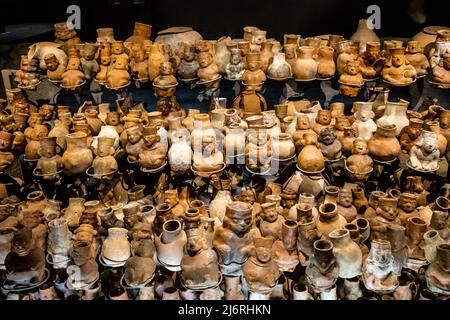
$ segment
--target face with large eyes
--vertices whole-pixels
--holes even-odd
[[[283,207],[284,207],[289,209],[296,205],[297,202],[296,199],[286,199],[282,200]]]
[[[112,53],[116,55],[120,55],[120,54],[124,53],[124,48],[123,43],[119,42],[113,42],[111,47]]]
[[[258,60],[251,60],[247,62],[247,68],[248,70],[253,72],[258,70],[260,64]]]
[[[246,233],[251,227],[252,223],[252,218],[251,214],[233,213],[235,214],[230,214],[230,216],[225,216],[224,221],[224,223],[225,221],[228,229],[229,229],[237,235],[242,235]]]
[[[107,115],[107,121],[108,125],[115,126],[119,125],[120,121],[119,114],[115,113],[110,113],[108,114]]]
[[[294,46],[286,46],[285,49],[285,58],[289,60],[290,59],[294,59],[296,55],[296,47]]]
[[[322,125],[328,125],[330,124],[332,119],[331,114],[328,110],[320,110],[317,117],[318,122]]]
[[[128,67],[128,60],[125,58],[120,58],[116,59],[115,65],[116,69],[126,70]]]
[[[59,62],[55,55],[50,56],[52,57],[45,58],[45,62],[47,69],[51,71],[55,71],[58,67],[59,66]]]
[[[309,118],[306,116],[298,116],[297,119],[296,123],[297,125],[297,129],[302,130],[309,129],[310,127]]]
[[[237,64],[241,63],[241,57],[240,52],[238,53],[232,54],[230,61],[230,63],[234,65],[239,65]]]
[[[209,66],[212,62],[212,58],[210,53],[208,52],[201,52],[198,57],[199,61],[199,63],[200,67],[205,68]]]
[[[355,141],[353,147],[352,153],[356,155],[357,154],[363,155],[368,153],[368,147],[366,142],[364,141]]]
[[[272,256],[271,250],[269,248],[261,247],[256,247],[256,256],[258,260],[264,263],[265,263],[270,261]]]
[[[9,151],[11,148],[12,143],[11,139],[7,139],[6,137],[1,137],[0,140],[0,150],[3,151]],[[1,218],[0,220],[1,222]]]
[[[288,250],[292,250],[296,249],[297,245],[297,240],[298,236],[295,234],[285,234],[282,240],[284,247]]]
[[[350,75],[357,75],[360,71],[360,69],[359,64],[353,63],[348,63],[347,68],[347,73]]]
[[[142,135],[139,131],[140,130],[134,130],[130,131],[127,131],[127,138],[129,143],[133,144],[137,143],[141,139]]]
[[[399,202],[399,206],[403,211],[407,212],[411,212],[415,210],[417,203],[415,199],[403,197],[400,197]]]
[[[405,56],[403,54],[399,53],[394,53],[393,55],[392,53],[391,59],[393,66],[398,67],[399,67],[405,63]]]
[[[190,62],[194,60],[195,58],[195,52],[191,47],[187,46],[184,51],[184,60]]]
[[[263,209],[262,214],[262,218],[266,221],[271,223],[276,221],[278,217],[278,213],[275,206],[267,208],[265,208]]]
[[[422,144],[422,149],[426,151],[427,153],[431,153],[437,149],[438,148],[437,141],[436,139],[427,136],[427,137],[424,138]]]

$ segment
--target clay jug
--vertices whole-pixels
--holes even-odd
[[[396,126],[393,124],[384,126],[382,125],[377,125],[377,129],[374,135],[368,142],[368,148],[370,156],[377,160],[384,161],[390,161],[395,159],[399,154],[401,150],[400,144],[396,136]]]
[[[317,74],[318,78],[326,78],[333,77],[336,71],[336,66],[333,58],[334,56],[334,49],[330,47],[324,46],[323,46],[319,48],[318,53],[317,64],[318,62],[318,69]]]
[[[322,152],[314,145],[306,145],[302,150],[298,156],[298,167],[302,170],[306,172],[317,172],[323,170],[325,166],[325,161]]]
[[[329,235],[330,239],[333,243],[333,252],[336,258],[339,268],[339,277],[344,279],[348,279],[359,276],[361,272],[362,260],[362,253],[360,247],[350,238],[350,234],[348,230],[342,229],[332,231]]]
[[[405,126],[409,126],[409,120],[405,112],[408,110],[408,103],[404,102],[396,102],[398,103],[391,102],[387,102],[383,116],[377,121],[377,125],[382,126],[395,125],[396,129],[395,133],[397,137]]]
[[[296,156],[295,155],[295,146],[290,135],[285,133],[280,133],[280,134],[272,136],[272,142],[271,146],[272,156],[275,159],[284,160],[291,159]]]
[[[215,132],[211,125],[211,123],[208,114],[202,114],[198,114],[194,116],[194,128],[191,133],[191,145],[194,152],[197,150],[201,150],[202,146],[203,136],[215,136]]]
[[[272,64],[274,56],[272,48],[273,48],[274,44],[273,42],[269,41],[264,41],[261,46],[260,57],[260,64],[261,70],[263,70],[266,74],[270,65]]]
[[[314,56],[315,48],[313,47],[303,46],[299,48],[299,54],[296,60],[293,68],[293,72],[296,80],[303,81],[308,81],[313,80],[316,78],[318,67],[318,63],[314,60]]]
[[[269,78],[276,79],[287,79],[292,77],[292,68],[290,64],[286,61],[285,54],[283,53],[278,53],[273,56],[273,60],[271,64],[269,66],[267,70],[267,74]]]
[[[69,198],[69,202],[68,207],[63,210],[63,214],[64,218],[68,221],[69,228],[70,227],[78,226],[79,220],[85,208],[84,206],[85,200],[84,198]]]
[[[190,145],[187,141],[185,135],[178,135],[172,137],[172,144],[169,150],[168,154],[168,158],[170,166],[172,172],[176,174],[181,174],[186,172],[190,169],[192,160],[192,150]]]
[[[127,236],[128,230],[123,228],[108,228],[108,236],[103,243],[102,248],[102,257],[108,260],[115,262],[121,262],[125,261],[130,257],[131,253],[131,247],[128,241]]]
[[[87,134],[80,132],[75,132],[66,136],[67,148],[62,157],[62,162],[66,171],[71,175],[74,175],[83,173],[89,168],[92,163],[93,159],[93,155],[91,150],[89,147]]]
[[[53,128],[51,130],[48,135],[48,137],[55,137],[57,138],[56,142],[58,146],[64,150],[66,149],[66,137],[69,133],[68,127],[67,126],[63,121],[59,120],[55,120],[55,124]]]
[[[319,206],[319,219],[317,222],[317,229],[320,234],[328,239],[330,232],[331,232],[337,229],[343,229],[347,223],[346,219],[337,212],[337,205],[333,203],[326,203]]]
[[[85,111],[86,121],[88,123],[90,131],[93,136],[97,136],[99,133],[103,124],[101,119],[98,116],[98,112],[94,109],[89,109]]]
[[[155,244],[157,253],[158,261],[170,271],[180,271],[181,269],[180,265],[184,252],[184,247],[187,241],[186,235],[182,228],[181,223],[177,220],[170,220],[164,223],[163,228],[161,235],[155,238]]]

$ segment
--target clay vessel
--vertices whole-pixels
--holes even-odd
[[[160,263],[168,269],[172,271],[180,271],[181,269],[180,264],[183,257],[183,250],[187,240],[185,232],[182,230],[181,223],[177,220],[169,220],[163,224],[163,229],[161,235],[155,238],[155,243],[157,254],[158,259]]]
[[[102,257],[108,260],[115,262],[124,262],[130,257],[131,253],[130,243],[128,241],[127,236],[128,230],[121,228],[109,228],[108,231],[108,236],[103,243],[102,248]]]
[[[337,213],[337,204],[333,203],[325,203],[319,206],[319,219],[317,223],[317,228],[318,232],[326,238],[328,238],[330,233],[331,232],[337,229],[343,229],[347,223],[346,219],[342,216]]]
[[[299,48],[299,55],[294,65],[293,70],[294,76],[296,80],[304,81],[313,80],[315,79],[317,74],[318,68],[318,63],[313,59],[315,48],[313,47],[304,46]]]
[[[62,157],[62,162],[66,171],[70,174],[73,175],[84,173],[90,166],[93,160],[93,156],[92,152],[89,147],[87,138],[88,138],[86,134],[81,132],[77,132],[75,133],[69,134],[66,136],[67,148]]]
[[[330,47],[324,46],[323,46],[319,48],[318,52],[318,56],[317,60],[318,66],[317,76],[320,78],[328,78],[334,76],[334,75],[336,71],[336,67],[335,63],[333,59],[334,55],[334,49]]]
[[[339,277],[344,279],[348,279],[359,276],[361,272],[362,260],[362,253],[360,247],[350,238],[350,234],[348,230],[342,229],[332,231],[329,235],[330,239],[333,243],[333,252],[336,258],[339,268]]]
[[[368,147],[370,156],[377,160],[384,161],[390,161],[395,159],[399,154],[401,150],[400,144],[396,136],[396,125],[388,125],[386,126],[378,125],[377,130],[373,137],[368,141]]]
[[[357,31],[350,38],[352,41],[359,42],[361,51],[365,52],[367,42],[380,42],[379,38],[372,29],[369,28],[369,21],[364,19],[360,19],[359,22]]]

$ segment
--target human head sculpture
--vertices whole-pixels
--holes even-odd
[[[337,136],[334,131],[334,129],[330,127],[326,127],[321,130],[319,137],[319,141],[324,144],[327,145],[329,145],[333,144],[337,137]]]
[[[251,187],[247,186],[246,186],[242,188],[241,191],[240,195],[237,197],[239,201],[243,202],[248,203],[251,205],[253,205],[256,201],[256,196],[255,192]]]
[[[360,63],[359,61],[349,60],[346,65],[346,69],[345,69],[347,74],[350,75],[356,75],[360,73]]]
[[[144,142],[147,147],[150,147],[159,142],[160,142],[160,137],[157,133],[157,129],[156,126],[152,125],[148,126],[144,126],[143,129],[143,138]]]
[[[331,124],[332,119],[331,112],[330,110],[319,110],[317,115],[316,120],[319,124],[326,126]]]
[[[282,194],[281,193],[282,205],[283,207],[289,209],[296,205],[297,203],[297,193],[294,191],[288,190],[284,190]]]
[[[266,41],[266,37],[267,31],[261,30],[254,30],[252,33],[252,43],[257,44],[255,45],[260,45],[264,42]]]
[[[108,112],[107,115],[106,121],[107,125],[113,126],[117,126],[120,125],[120,117],[119,113],[114,111],[115,112]]]
[[[424,124],[423,120],[415,118],[411,118],[409,121],[409,127],[408,125],[405,129],[410,140],[413,141],[417,139],[421,136],[423,129],[423,124]]]
[[[87,241],[91,243],[94,241],[94,238],[97,234],[97,232],[92,225],[88,224],[81,224],[75,231],[76,240],[83,241]]]
[[[422,48],[419,42],[414,40],[411,40],[407,42],[407,52],[411,54],[416,53],[421,53],[423,49]]]
[[[13,143],[14,137],[14,135],[6,131],[0,131],[0,151],[6,152],[5,151],[9,152],[11,149]]]
[[[288,44],[284,46],[285,58],[288,60],[294,59],[296,58],[296,54],[298,46],[294,44]]]
[[[200,228],[193,228],[191,229],[185,230],[187,238],[186,249],[187,253],[191,256],[193,256],[197,254],[201,251],[207,248],[207,243],[204,234],[203,230]]]
[[[349,208],[353,205],[353,194],[351,190],[352,189],[345,188],[341,188],[338,195],[338,204],[344,207]]]
[[[44,59],[46,67],[48,70],[53,71],[57,70],[58,67],[60,63],[56,56],[52,53],[48,53],[50,54],[45,55]]]
[[[141,62],[145,61],[146,55],[146,54],[143,48],[142,48],[135,50],[133,54],[133,58],[135,62]]]
[[[116,55],[120,55],[120,54],[124,53],[125,48],[124,45],[123,41],[114,41],[113,43],[112,41],[111,48],[112,54]]]
[[[106,66],[110,65],[111,61],[111,56],[109,50],[102,49],[101,52],[100,57],[100,61],[101,65]]]
[[[390,49],[391,58],[391,62],[394,67],[399,67],[407,63],[407,61],[405,55],[405,48],[401,47],[397,48],[394,48]]]
[[[237,235],[241,236],[249,232],[253,223],[252,214],[253,207],[250,204],[239,201],[235,201],[228,205],[227,206],[226,211],[223,222],[223,227],[230,230]]]
[[[184,45],[183,58],[185,61],[190,62],[195,60],[196,56],[196,46],[190,43],[185,43]]]
[[[418,196],[414,194],[404,192],[406,193],[401,193],[399,198],[398,207],[400,208],[405,212],[410,213],[414,211],[416,209],[417,205],[417,200]]]
[[[272,250],[273,240],[275,240],[271,237],[263,238],[265,237],[258,237],[254,239],[255,251],[255,255],[258,261],[265,263],[269,262],[272,258]]]
[[[350,126],[350,122],[346,116],[340,116],[336,118],[336,123],[335,121],[334,129],[338,131],[342,131],[343,132],[346,127]]]
[[[298,224],[296,221],[290,220],[285,220],[282,225],[282,241],[285,248],[289,251],[291,251],[297,249],[298,231]]]
[[[50,120],[53,118],[54,106],[50,104],[44,104],[40,107],[39,112],[40,113],[44,115],[44,120]]]
[[[367,155],[368,153],[368,145],[366,140],[357,138],[357,139],[354,140],[352,150],[352,154],[355,155]]]
[[[278,212],[276,207],[276,203],[265,203],[261,205],[262,209],[261,218],[265,221],[272,223],[276,221],[278,217]]]
[[[252,72],[257,71],[259,68],[260,70],[260,53],[258,52],[249,52],[246,56],[246,69]]]
[[[449,215],[449,213],[445,211],[434,210],[432,215],[430,225],[431,228],[437,230],[441,230],[447,228],[447,223]]]
[[[39,153],[41,157],[47,158],[51,158],[56,155],[56,144],[57,138],[55,137],[43,137],[39,139],[40,143]]]
[[[201,68],[206,68],[212,64],[213,62],[212,55],[208,52],[210,51],[203,51],[198,54],[198,61]]]
[[[437,134],[433,132],[429,131],[422,131],[421,137],[419,139],[416,143],[416,147],[417,146],[426,154],[430,154],[434,152],[439,149]]]
[[[115,151],[114,146],[115,141],[114,138],[103,136],[105,137],[98,137],[98,147],[97,145],[96,155],[99,157],[104,157],[108,156],[113,155]]]
[[[66,70],[80,70],[80,66],[81,64],[79,58],[69,58]]]
[[[310,129],[310,122],[308,116],[303,114],[298,116],[297,115],[296,124],[296,129],[299,130],[305,130]]]
[[[398,200],[393,198],[385,197],[381,197],[378,201],[378,205],[376,209],[376,214],[384,218],[389,221],[394,221],[397,217],[397,204]]]
[[[242,62],[242,58],[241,51],[239,48],[233,48],[232,50],[231,48],[231,52],[230,63],[233,65],[237,65],[241,63]]]
[[[132,144],[136,144],[137,143],[141,140],[142,136],[142,132],[140,128],[137,126],[136,126],[126,129],[127,137],[128,142]]]
[[[366,50],[364,54],[364,57],[368,62],[373,64],[375,61],[381,58],[381,51],[380,53],[381,48],[381,44],[378,42],[368,42],[366,45]]]

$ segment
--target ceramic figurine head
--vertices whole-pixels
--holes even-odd
[[[210,51],[203,51],[205,52],[200,52],[198,55],[198,61],[201,68],[205,68],[211,65],[213,61],[212,56],[209,52]]]
[[[189,43],[186,43],[184,47],[184,52],[183,59],[188,62],[195,60],[196,56],[196,50],[195,45],[193,45]]]
[[[91,243],[92,243],[97,232],[92,225],[88,224],[81,224],[74,232],[76,236],[76,240],[83,241],[87,241]]]
[[[261,216],[263,220],[271,223],[276,221],[278,217],[278,211],[277,213],[276,203],[265,203],[261,205],[262,209],[262,211]]]
[[[364,54],[364,58],[370,63],[374,63],[377,59],[379,59],[381,55],[380,54],[381,44],[378,42],[368,42],[366,45],[366,50]]]
[[[225,216],[223,222],[223,227],[230,230],[238,236],[246,234],[250,229],[252,225],[253,221],[252,216],[252,211],[253,207],[249,204],[242,202],[233,202],[227,206]]]
[[[22,221],[23,225],[32,230],[32,229],[36,227],[40,224],[42,220],[41,219],[40,212],[35,210],[34,210],[27,209],[22,211],[23,216]]]
[[[267,31],[259,30],[254,30],[252,33],[252,43],[257,45],[261,45],[262,43],[266,41],[266,37]]]
[[[293,191],[286,190],[281,194],[282,202],[282,206],[289,209],[297,204],[297,193]]]
[[[286,220],[283,222],[282,229],[282,241],[284,245],[284,247],[288,250],[294,250],[297,248],[298,230],[298,224],[296,221],[290,220]]]
[[[101,65],[106,66],[108,66],[111,62],[111,58],[110,54],[105,52],[106,51],[102,51],[101,54],[100,61]]]
[[[381,197],[378,202],[378,206],[376,210],[377,215],[378,215],[386,219],[386,220],[393,221],[397,218],[397,199],[390,198],[386,197]]]
[[[420,53],[422,52],[422,48],[419,42],[417,41],[411,40],[407,42],[407,52],[411,54],[416,53]]]
[[[97,54],[98,48],[100,47],[96,44],[92,43],[86,43],[82,45],[81,53],[83,54],[81,56],[85,59],[89,61],[94,60]]]
[[[327,127],[323,129],[322,129],[319,136],[319,141],[326,145],[330,145],[333,144],[337,137],[334,131],[331,127]]]
[[[52,53],[48,53],[44,58],[45,64],[46,64],[46,68],[51,71],[55,71],[58,67],[60,63],[56,56]]]
[[[355,155],[359,154],[360,155],[367,155],[368,153],[368,148],[367,141],[363,139],[355,139],[353,143],[352,154]]]
[[[50,104],[44,104],[40,107],[39,112],[40,113],[44,115],[44,119],[48,121],[48,120],[52,119],[53,115],[54,106]]]
[[[142,133],[139,127],[138,126],[134,126],[136,127],[133,127],[126,129],[128,143],[134,144],[138,142],[142,137]]]
[[[360,63],[359,61],[355,61],[351,60],[347,62],[346,69],[346,73],[350,75],[356,75],[360,73]]]
[[[246,55],[246,67],[248,70],[253,72],[258,70],[260,67],[260,54],[257,52],[251,52]]]
[[[247,186],[241,189],[241,192],[239,196],[238,197],[239,201],[240,201],[251,204],[252,206],[256,201],[256,195],[254,191],[254,190]]]
[[[118,112],[108,112],[107,115],[106,121],[107,125],[114,126],[116,126],[120,124],[120,116]]]
[[[202,229],[198,228],[192,228],[194,229],[189,229],[185,231],[187,237],[186,250],[190,256],[194,256],[202,250],[206,248],[207,248],[207,244]]]
[[[11,252],[13,252],[19,256],[26,256],[32,250],[34,246],[34,242],[32,236],[32,230],[24,226],[21,226],[17,227],[13,238],[11,242]]]
[[[394,48],[390,50],[391,58],[391,62],[393,66],[398,67],[399,67],[405,64],[406,62],[405,52],[405,48]]]
[[[272,257],[272,250],[273,238],[271,237],[267,238],[259,237],[254,239],[255,251],[256,258],[261,262],[266,263],[270,261]]]
[[[77,58],[71,58],[68,60],[67,69],[68,70],[80,70],[80,60]]]
[[[51,158],[56,155],[56,137],[43,137],[39,139],[40,143],[40,147],[39,152],[40,156],[46,158]]]
[[[305,130],[310,129],[310,122],[308,116],[304,115],[299,115],[296,120],[296,129],[299,130]]]
[[[326,126],[326,125],[330,125],[332,119],[331,114],[332,113],[328,110],[319,110],[317,115],[316,120],[319,124]]]
[[[343,116],[340,116],[336,118],[336,121],[334,126],[335,130],[340,131],[344,131],[345,128],[350,126],[350,123],[347,117]]]
[[[98,137],[98,144],[96,152],[97,157],[105,157],[111,155],[113,155],[115,151],[114,146],[114,142],[115,142],[114,138],[108,137]]]
[[[449,215],[449,213],[444,211],[433,211],[432,217],[431,218],[430,227],[433,229],[437,230],[441,230],[445,228],[447,228],[447,223]]]
[[[4,131],[0,131],[0,151],[10,151],[14,139],[14,135],[13,135],[8,132]]]
[[[241,50],[237,48],[233,48],[232,50],[231,48],[231,52],[230,63],[233,65],[237,65],[242,62]]]
[[[164,62],[161,64],[160,71],[160,75],[173,75],[173,73],[174,73],[172,64],[169,62]]]
[[[289,44],[284,46],[285,56],[286,60],[296,59],[296,53],[298,46],[294,44]]]
[[[409,121],[409,126],[405,128],[406,131],[410,140],[413,141],[419,138],[422,133],[423,129],[423,124],[424,122],[420,119],[415,118],[411,118]]]
[[[112,54],[116,55],[120,55],[120,54],[124,53],[124,45],[123,41],[114,41],[111,46],[111,50]]]
[[[160,137],[157,133],[157,129],[156,126],[148,126],[143,128],[143,138],[145,143],[147,147],[149,147],[153,146],[153,144],[160,142]]]
[[[402,193],[399,198],[399,201],[398,206],[404,211],[408,213],[412,212],[416,209],[417,205],[417,197],[415,194],[409,193]]]
[[[143,41],[143,48],[146,53],[147,53],[151,52],[153,45],[152,41],[147,39]]]
[[[344,207],[349,208],[353,205],[353,195],[351,189],[343,188],[341,189],[340,190],[338,196],[338,204]]]

